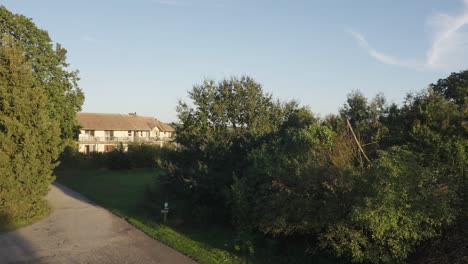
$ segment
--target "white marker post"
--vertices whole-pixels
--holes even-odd
[[[163,221],[166,222],[167,220],[167,215],[169,211],[168,203],[166,201],[164,204],[164,209],[161,210],[161,212],[164,216],[163,217]]]

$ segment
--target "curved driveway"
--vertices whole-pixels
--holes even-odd
[[[176,251],[151,238],[122,219],[116,216],[99,206],[93,204],[84,197],[61,185],[57,184],[51,186],[47,199],[52,209],[52,213],[45,219],[26,227],[0,235],[0,263],[118,263],[175,263],[179,264],[189,263],[193,264],[193,261]]]

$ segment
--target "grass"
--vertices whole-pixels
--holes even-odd
[[[159,220],[147,213],[144,204],[144,195],[146,186],[158,176],[158,171],[147,169],[119,171],[96,170],[82,171],[57,171],[57,181],[82,194],[114,213],[124,218],[131,224],[143,231],[152,237],[173,248],[202,264],[233,263],[318,263],[334,263],[328,259],[317,257],[305,258],[299,255],[278,259],[267,250],[258,249],[254,256],[243,255],[234,249],[235,233],[229,229],[217,227],[191,228],[176,228],[164,224]]]
[[[245,263],[248,261],[240,256],[233,254],[227,250],[223,249],[224,245],[214,246],[209,243],[213,235],[221,236],[229,240],[231,235],[225,232],[208,231],[205,237],[206,240],[194,240],[189,236],[169,226],[163,224],[146,213],[144,209],[144,192],[147,185],[154,180],[158,173],[157,171],[146,169],[141,170],[119,171],[96,170],[84,171],[61,171],[57,172],[57,181],[82,194],[114,213],[124,218],[130,223],[154,238],[186,255],[198,262],[207,264],[216,263]],[[191,230],[196,233],[197,231]]]
[[[80,171],[74,170],[72,171],[62,171],[56,172],[58,182],[63,184],[80,193],[108,209],[116,214],[124,216],[133,216],[140,215],[144,204],[144,191],[147,185],[155,176],[157,172],[150,170],[115,171],[101,170],[92,170]]]

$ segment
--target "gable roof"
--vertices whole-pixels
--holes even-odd
[[[156,119],[155,118],[156,124],[156,125],[160,131],[165,132],[175,132],[175,129],[168,125]]]
[[[174,131],[173,128],[165,124],[154,118],[150,117],[133,115],[100,113],[87,113],[79,112],[76,116],[78,122],[82,129],[97,130],[122,130],[120,131],[128,130],[149,131],[156,127],[162,131]]]

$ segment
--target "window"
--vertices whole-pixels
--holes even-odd
[[[85,145],[85,154],[88,154],[95,151],[94,145]]]
[[[104,152],[111,152],[114,148],[114,146],[112,145],[105,145],[104,148]]]
[[[106,130],[105,132],[105,136],[107,139],[108,140],[112,140],[114,136],[114,131],[110,130]]]
[[[94,130],[85,130],[85,135],[88,136],[94,136]]]
[[[132,131],[128,131],[128,137],[131,137],[132,135]]]
[[[140,136],[143,137],[143,131],[140,131]]]

